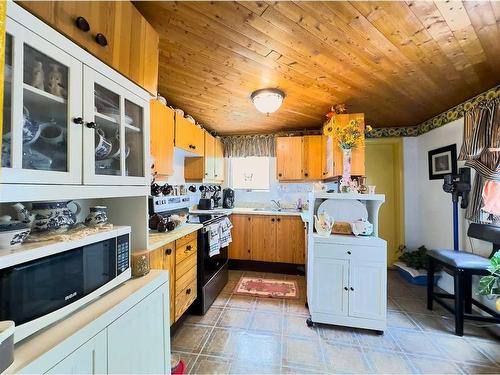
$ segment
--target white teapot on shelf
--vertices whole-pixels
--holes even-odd
[[[324,236],[326,237],[330,236],[332,228],[335,220],[326,213],[322,213],[318,215],[314,215],[315,223],[314,221],[314,226],[318,235]]]

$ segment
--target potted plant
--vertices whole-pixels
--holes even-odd
[[[406,248],[407,247],[403,245],[399,247],[399,251],[401,254],[399,257],[399,261],[394,263],[394,265],[402,277],[410,283],[418,285],[427,285],[428,258],[426,246],[421,246],[416,250],[410,250]],[[439,272],[434,278],[434,283],[436,283],[440,276]],[[441,269],[436,267],[434,271],[438,271]]]
[[[490,296],[496,298],[496,309],[500,312],[500,251],[499,249],[490,260],[490,265],[487,270],[492,274],[485,276],[481,277],[479,284],[479,292],[481,295]]]

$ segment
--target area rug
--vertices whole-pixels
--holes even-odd
[[[240,295],[275,298],[290,299],[295,299],[299,298],[298,286],[296,281],[292,280],[283,280],[249,277],[242,276],[240,279],[235,289],[234,294]]]

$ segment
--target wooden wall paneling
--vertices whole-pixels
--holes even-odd
[[[276,258],[276,235],[277,225],[276,216],[251,215],[250,253],[251,255],[251,260],[273,262]]]
[[[150,141],[151,145],[151,153],[154,159],[155,171],[160,175],[173,175],[173,161],[174,139],[174,113],[172,109],[167,107],[155,99],[150,101],[150,113],[151,119],[150,123],[151,131],[151,137]]]
[[[233,214],[230,219],[233,225],[232,232],[232,237],[233,241],[230,243],[228,251],[229,251],[229,259],[250,260],[251,258],[251,245],[250,241],[251,229],[251,216],[247,215]]]
[[[302,137],[303,139],[303,178],[306,180],[320,180],[324,178],[322,169],[323,165],[322,160],[323,155],[322,150],[322,146],[323,140],[321,135],[307,135]]]
[[[170,102],[181,107],[210,129],[222,134],[262,133],[320,127],[325,114],[333,103],[346,102],[350,112],[365,112],[367,123],[373,126],[410,126],[415,125],[497,84],[500,71],[498,61],[500,30],[497,20],[500,10],[496,2],[384,2],[380,1],[332,2],[167,2],[136,2],[136,6],[158,31],[161,45],[159,83],[160,90]],[[253,90],[269,86],[282,88],[287,95],[281,109],[269,117],[255,111],[249,97]]]

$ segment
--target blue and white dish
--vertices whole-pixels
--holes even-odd
[[[20,203],[16,203],[13,207],[17,212],[19,220],[26,222],[28,220],[33,230],[39,232],[53,230],[66,230],[77,223],[77,216],[81,209],[77,203],[73,201],[54,201],[52,202],[45,202],[33,203],[31,212],[27,211],[25,207]],[[76,207],[75,211],[70,210],[68,206],[72,202]]]
[[[100,129],[96,129],[95,132],[95,155],[97,160],[101,160],[106,158],[110,153],[112,149],[112,143],[105,138],[104,130]]]
[[[29,234],[31,230],[30,228],[25,228],[23,229],[19,229],[7,231],[0,231],[0,249],[8,249],[20,245],[25,241]]]
[[[85,225],[90,226],[101,226],[107,223],[108,219],[107,214],[107,207],[105,206],[93,206],[95,207],[90,207],[90,212],[88,216],[86,217],[85,221]]]
[[[29,112],[25,106],[23,109],[23,144],[31,144],[38,140],[41,133],[41,129],[38,123],[34,121],[29,119]]]

